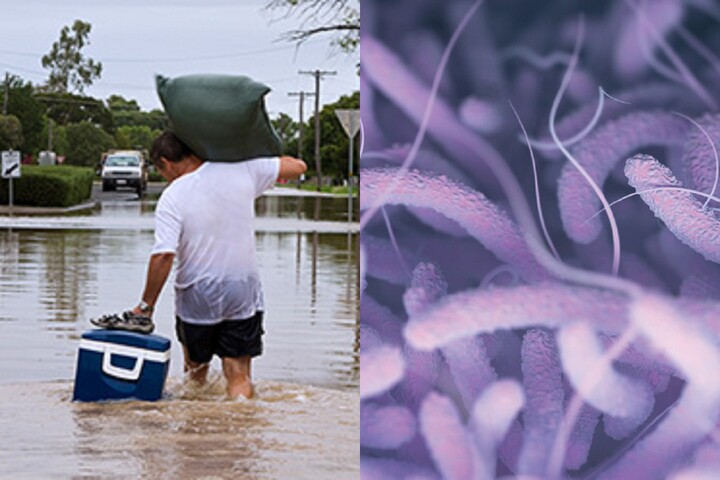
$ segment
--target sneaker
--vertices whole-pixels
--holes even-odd
[[[146,334],[151,334],[154,330],[154,323],[150,317],[134,314],[130,311],[124,311],[121,315],[115,314],[104,315],[96,319],[90,319],[90,323],[102,329],[117,330],[123,330]]]

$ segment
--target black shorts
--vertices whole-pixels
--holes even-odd
[[[262,335],[265,333],[263,329],[263,312],[258,311],[252,318],[240,320],[224,320],[219,323],[210,325],[201,325],[193,324],[183,321],[180,317],[176,317],[176,333],[179,340],[187,349],[190,360],[197,363],[207,363],[211,360],[213,355],[235,358],[248,356],[253,357],[261,355],[263,350]]]

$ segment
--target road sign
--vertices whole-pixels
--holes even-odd
[[[20,162],[21,160],[19,151],[3,151],[1,155],[2,161],[2,178],[18,178],[21,176],[20,167]]]
[[[355,110],[341,109],[336,109],[335,113],[347,135],[352,139],[357,133],[360,127],[360,111],[356,109]]]
[[[353,164],[354,138],[360,128],[360,110],[356,109],[352,110],[346,109],[336,109],[335,113],[348,137],[349,137],[349,153],[348,157],[349,161],[348,170],[348,221],[352,222],[353,185]]]

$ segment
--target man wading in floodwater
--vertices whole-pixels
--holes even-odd
[[[229,398],[252,397],[251,359],[262,354],[263,316],[264,306],[263,295],[255,253],[254,218],[254,201],[265,191],[273,187],[276,179],[295,179],[306,171],[307,165],[301,160],[290,157],[259,158],[237,163],[204,162],[171,132],[165,132],[154,141],[151,157],[157,169],[170,184],[162,193],[155,212],[155,242],[149,262],[146,282],[140,304],[120,317],[109,317],[110,325],[95,322],[98,326],[139,331],[149,333],[153,330],[152,315],[154,306],[169,274],[176,256],[178,260],[175,285],[176,299],[176,332],[184,350],[185,369],[192,379],[202,384],[206,381],[210,360],[214,354],[221,358]]]

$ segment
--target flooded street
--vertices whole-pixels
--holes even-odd
[[[266,299],[265,354],[252,364],[259,397],[251,402],[225,402],[218,360],[213,361],[212,384],[203,391],[188,391],[182,380],[181,352],[174,333],[173,290],[168,282],[155,309],[156,333],[172,339],[170,375],[164,400],[156,403],[74,404],[70,401],[79,337],[89,328],[88,317],[125,310],[136,304],[143,286],[149,251],[153,243],[152,222],[153,202],[109,202],[88,215],[70,217],[90,227],[41,229],[27,227],[0,231],[0,418],[5,433],[0,438],[0,478],[348,478],[359,477],[359,413],[357,388],[359,376],[357,305],[358,290],[357,233],[349,233],[346,225],[347,199],[322,199],[318,205],[313,198],[266,197],[258,201],[257,252]],[[58,218],[35,219],[31,221],[59,222]],[[116,229],[102,227],[107,223],[118,225]]]
[[[69,382],[0,385],[0,416],[3,426],[3,434],[0,440],[0,479],[92,478],[115,479],[354,479],[359,478],[359,448],[358,443],[359,401],[353,392],[261,380],[257,386],[258,399],[248,402],[221,401],[222,389],[187,398],[177,397],[157,402],[126,402],[99,404],[70,403]],[[168,387],[171,392],[179,390],[176,379]]]

